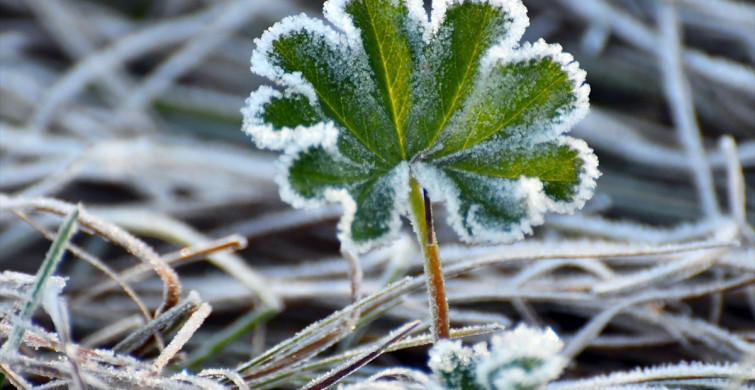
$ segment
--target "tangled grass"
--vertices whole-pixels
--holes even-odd
[[[239,130],[244,97],[260,83],[247,70],[253,39],[280,17],[300,12],[318,13],[321,5],[292,0],[161,1],[0,0],[0,292],[0,370],[13,387],[29,388],[322,388],[335,381],[363,388],[422,388],[416,372],[398,366],[426,370],[429,335],[421,257],[408,232],[394,244],[358,258],[338,252],[334,224],[341,212],[335,207],[293,211],[278,199],[273,155],[254,149]],[[461,245],[446,226],[438,226],[454,335],[472,343],[519,321],[554,329],[566,346],[560,354],[571,363],[549,389],[629,388],[753,388],[755,379],[755,197],[755,5],[737,0],[525,0],[532,21],[525,40],[537,37],[560,43],[585,67],[592,90],[592,112],[573,132],[597,150],[603,171],[595,197],[578,215],[550,217],[532,238],[513,245],[484,247]],[[78,233],[69,240],[54,231],[78,224]]]

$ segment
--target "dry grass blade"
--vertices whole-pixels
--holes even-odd
[[[169,360],[173,358],[183,346],[194,334],[211,312],[211,307],[205,303],[200,303],[199,305],[186,322],[181,328],[173,339],[153,362],[154,369],[159,372],[168,364]],[[189,295],[190,298],[197,293],[191,292]],[[199,299],[197,296],[195,299]]]
[[[332,314],[326,318],[312,324],[292,337],[280,343],[256,358],[239,366],[237,370],[243,374],[245,378],[264,378],[264,375],[273,373],[283,367],[296,363],[300,364],[311,356],[345,338],[354,327],[360,315],[364,316],[386,304],[396,299],[405,292],[410,280],[405,279],[391,285],[375,294],[366,297]],[[353,313],[359,313],[356,317]]]
[[[202,258],[202,257],[225,251],[237,251],[245,248],[247,244],[246,238],[236,235],[231,235],[226,237],[211,241],[207,243],[184,248],[176,252],[163,255],[162,257],[164,261],[174,267],[177,267]],[[111,276],[111,280],[103,282],[88,289],[79,296],[78,299],[89,300],[114,288],[118,285],[125,289],[123,286],[126,282],[133,282],[142,279],[151,269],[148,264],[139,264],[129,269],[122,271],[120,276],[114,277]]]
[[[158,316],[146,324],[130,334],[112,348],[116,353],[129,353],[143,347],[145,343],[154,335],[159,334],[173,328],[200,309],[202,305],[198,295],[196,294],[190,294],[184,301]]]
[[[321,390],[329,387],[373,360],[388,349],[389,347],[405,337],[422,322],[420,321],[414,321],[399,328],[378,342],[378,345],[363,354],[359,355],[354,359],[336,368],[332,371],[314,380],[302,388],[302,390]]]
[[[21,388],[131,388],[163,390],[192,389],[298,388],[376,349],[392,329],[415,320],[423,321],[416,333],[388,346],[382,355],[351,374],[339,384],[352,389],[429,389],[434,378],[415,370],[391,366],[396,360],[425,368],[430,335],[421,258],[407,225],[393,245],[353,258],[341,252],[336,232],[341,206],[295,210],[281,203],[274,155],[254,148],[241,132],[240,107],[261,81],[248,71],[254,40],[277,19],[306,12],[315,18],[322,2],[245,0],[171,1],[0,0],[0,339],[7,344],[20,311],[62,218],[82,203],[79,234],[65,246],[70,254],[49,281],[54,287],[28,322],[16,352],[0,355],[6,385]],[[755,5],[737,0],[628,1],[624,0],[523,0],[531,22],[523,40],[559,43],[587,71],[592,111],[572,132],[596,151],[602,173],[593,199],[576,215],[549,216],[529,240],[506,246],[472,246],[456,241],[443,207],[432,207],[450,304],[451,335],[472,343],[492,338],[490,333],[523,321],[555,329],[571,359],[562,379],[548,384],[552,389],[752,388],[755,299],[755,105]],[[181,290],[196,291],[202,300],[182,296]],[[135,351],[133,356],[113,352],[116,347]]]
[[[79,216],[79,222],[83,225],[123,248],[133,255],[151,266],[164,282],[164,299],[157,311],[158,314],[164,312],[174,306],[180,300],[181,286],[178,276],[173,269],[166,265],[154,251],[153,249],[132,235],[118,227],[82,210]],[[76,206],[58,200],[46,198],[34,198],[30,199],[20,198],[11,198],[4,194],[0,194],[0,207],[6,209],[13,209],[24,210],[31,209],[50,212],[61,216],[71,212]]]
[[[79,258],[83,259],[96,268],[100,270],[109,277],[114,285],[119,287],[132,299],[139,309],[145,320],[149,321],[152,316],[143,300],[138,294],[128,283],[127,278],[121,277],[107,265],[75,244],[69,243],[66,248],[73,254]],[[14,210],[14,214],[34,228],[49,240],[53,240],[55,235],[20,212]],[[145,264],[145,270],[150,270],[149,266]]]

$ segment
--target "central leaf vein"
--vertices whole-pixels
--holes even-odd
[[[445,108],[444,118],[440,126],[435,130],[431,142],[426,146],[430,147],[434,144],[442,130],[446,125],[453,114],[455,112],[462,94],[462,89],[470,77],[473,66],[473,60],[479,56],[480,47],[482,43],[482,36],[489,17],[489,12],[485,12],[482,20],[477,38],[474,40],[475,44],[473,51],[472,60],[468,62],[462,79],[456,87],[453,100],[448,108]],[[454,61],[454,65],[458,73],[458,63]]]
[[[372,148],[371,144],[361,137],[358,132],[353,129],[357,127],[343,116],[336,107],[334,103],[331,103],[321,91],[313,85],[315,92],[322,103],[324,103],[330,110],[336,118],[335,119],[341,123],[369,150],[378,158],[383,161],[386,165],[390,165],[387,159],[379,152]],[[287,51],[279,48],[279,53],[288,61],[292,64],[296,63],[295,59],[293,55],[287,55]],[[319,74],[316,73],[314,78],[319,81]],[[339,94],[339,98],[343,100],[343,96]],[[345,106],[341,101],[341,107]]]
[[[390,111],[403,159],[407,159],[407,154],[404,137],[404,130],[400,122],[400,114],[403,109],[400,109],[398,100],[394,91],[394,87],[398,80],[398,74],[392,75],[389,73],[387,60],[388,56],[385,52],[385,43],[388,38],[384,36],[380,36],[374,27],[377,22],[374,13],[366,3],[364,3],[367,15],[370,20],[371,32],[374,36],[377,43],[383,73],[384,73],[388,95],[391,104]]]
[[[519,117],[538,100],[544,95],[551,90],[558,84],[566,80],[566,75],[562,75],[546,86],[534,96],[523,104],[514,114],[495,129],[474,142],[476,144],[483,141],[492,135],[507,127],[512,122]],[[464,144],[460,150],[466,149],[470,147],[470,143],[473,133],[471,130],[467,135]],[[475,119],[475,124],[479,120],[481,115],[478,113]]]

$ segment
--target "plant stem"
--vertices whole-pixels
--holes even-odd
[[[410,181],[410,214],[412,223],[425,259],[424,270],[426,276],[429,306],[431,315],[433,320],[432,331],[434,341],[441,339],[446,339],[450,337],[449,327],[448,304],[446,297],[444,282],[438,244],[435,235],[430,201],[424,191],[413,177]]]

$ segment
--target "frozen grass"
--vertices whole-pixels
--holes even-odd
[[[0,370],[14,387],[26,388],[320,388],[339,379],[360,388],[426,388],[426,374],[397,367],[399,362],[427,370],[429,334],[420,255],[407,228],[395,244],[358,257],[339,253],[334,229],[339,209],[292,210],[280,202],[273,155],[255,149],[240,131],[243,100],[260,82],[248,71],[253,39],[280,17],[322,8],[298,1],[121,1],[108,8],[101,2],[49,0],[0,0],[0,343]],[[559,42],[587,69],[593,110],[573,131],[598,152],[602,173],[595,198],[575,216],[551,216],[531,239],[508,246],[468,246],[457,242],[447,226],[437,226],[446,273],[453,336],[472,342],[519,321],[553,329],[565,343],[561,355],[570,361],[554,389],[740,387],[755,386],[755,212],[755,5],[733,0],[626,1],[618,0],[525,0],[532,23],[524,40]],[[52,276],[35,277],[62,221],[81,202],[78,235],[65,245],[69,251]],[[41,301],[28,322],[24,302]],[[25,329],[17,347],[14,334]]]

